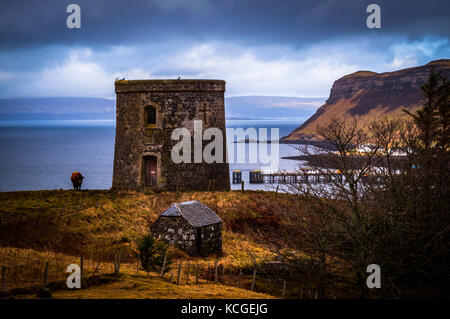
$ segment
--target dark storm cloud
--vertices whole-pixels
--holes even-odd
[[[0,97],[67,96],[83,96],[114,97],[114,78],[219,78],[227,80],[227,95],[327,96],[334,80],[360,69],[385,72],[426,63],[434,59],[450,57],[450,36],[449,1],[341,0],[121,0],[6,0],[0,6]],[[381,29],[366,28],[367,6],[370,2],[381,5]],[[73,2],[81,6],[81,29],[68,29],[66,7]]]
[[[32,46],[63,45],[98,46],[121,45],[183,39],[184,41],[227,40],[255,44],[267,43],[286,44],[296,47],[300,47],[309,43],[323,40],[359,36],[371,36],[376,32],[389,36],[400,36],[414,39],[426,36],[449,37],[450,21],[448,14],[450,10],[450,1],[385,1],[373,0],[369,1],[353,0],[304,1],[234,0],[162,0],[158,1],[144,0],[129,1],[85,0],[57,1],[43,0],[18,0],[3,2],[0,14],[0,46],[2,50],[8,50]],[[378,3],[382,8],[382,28],[378,30],[370,30],[364,25],[367,15],[366,8],[369,3]],[[65,10],[69,3],[78,3],[82,11],[82,28],[78,30],[66,28],[65,22],[68,15]]]

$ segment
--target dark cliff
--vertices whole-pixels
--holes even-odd
[[[358,117],[361,121],[372,120],[378,118],[400,116],[404,114],[402,109],[415,110],[423,104],[423,96],[420,86],[425,83],[433,66],[436,71],[441,71],[444,77],[450,78],[450,59],[443,59],[430,62],[425,65],[392,72],[378,73],[367,71],[359,71],[345,76],[335,81],[332,87],[328,100],[304,123],[293,131],[286,139],[291,140],[299,140],[303,139],[312,140],[317,139],[315,132],[318,125],[322,125],[333,117]]]

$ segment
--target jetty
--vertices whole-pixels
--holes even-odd
[[[312,167],[302,167],[297,171],[291,172],[287,171],[271,172],[265,172],[258,169],[251,170],[249,173],[249,184],[278,184],[301,183],[311,183],[330,182],[337,179],[342,182],[343,176],[338,170],[328,170],[326,173]],[[233,184],[241,183],[242,179],[242,170],[235,170],[233,173]]]

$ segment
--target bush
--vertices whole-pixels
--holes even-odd
[[[166,263],[165,272],[168,270],[169,266],[172,262],[172,256],[168,252],[168,245],[164,242],[155,239],[150,235],[144,235],[139,239],[138,244],[139,257],[142,269],[145,270],[154,270],[160,272],[162,268],[164,261],[164,257],[167,256]]]

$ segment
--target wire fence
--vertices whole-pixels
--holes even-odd
[[[127,273],[145,277],[158,276],[170,284],[186,285],[214,283],[262,292],[266,292],[268,286],[277,286],[277,292],[269,291],[275,295],[285,296],[285,291],[295,285],[288,280],[277,278],[277,274],[271,274],[271,282],[263,287],[262,283],[267,280],[262,272],[247,268],[241,269],[228,263],[200,261],[175,260],[171,263],[167,262],[164,271],[160,269],[143,269],[139,265],[139,259],[134,250],[130,248],[124,248],[118,249],[106,243],[98,243],[76,256],[50,252],[44,248],[40,251],[29,249],[10,247],[0,247],[0,268],[1,290],[11,290],[36,286],[44,286],[48,283],[60,282],[62,287],[70,274],[66,268],[71,264],[82,265],[83,273],[82,277],[86,279],[90,277],[108,274]],[[31,229],[36,229],[48,219],[56,223],[61,223],[65,229],[72,226],[74,218],[80,214],[80,209],[87,205],[84,197],[78,202],[57,207],[52,211],[39,210],[32,213],[21,211],[17,214],[10,214],[0,211],[0,226],[18,233],[25,231],[23,227],[27,226]],[[103,204],[94,199],[93,207],[103,209]],[[154,198],[154,207],[157,199]]]
[[[140,279],[149,279],[157,277],[170,284],[177,285],[193,285],[216,284],[225,285],[257,292],[264,292],[280,298],[294,297],[299,298],[317,298],[317,293],[312,288],[301,285],[294,280],[286,278],[282,271],[259,271],[250,267],[242,268],[222,263],[217,259],[211,262],[179,259],[170,261],[165,259],[162,267],[144,269],[141,264],[139,256],[135,255],[135,259],[131,261],[128,257],[126,262],[122,262],[122,250],[116,251],[105,259],[97,260],[91,255],[69,256],[56,253],[42,253],[32,250],[6,247],[0,249],[1,290],[11,290],[35,286],[40,287],[45,286],[50,283],[60,282],[62,288],[70,273],[67,272],[67,268],[71,263],[81,266],[83,280],[96,276],[126,273]]]

